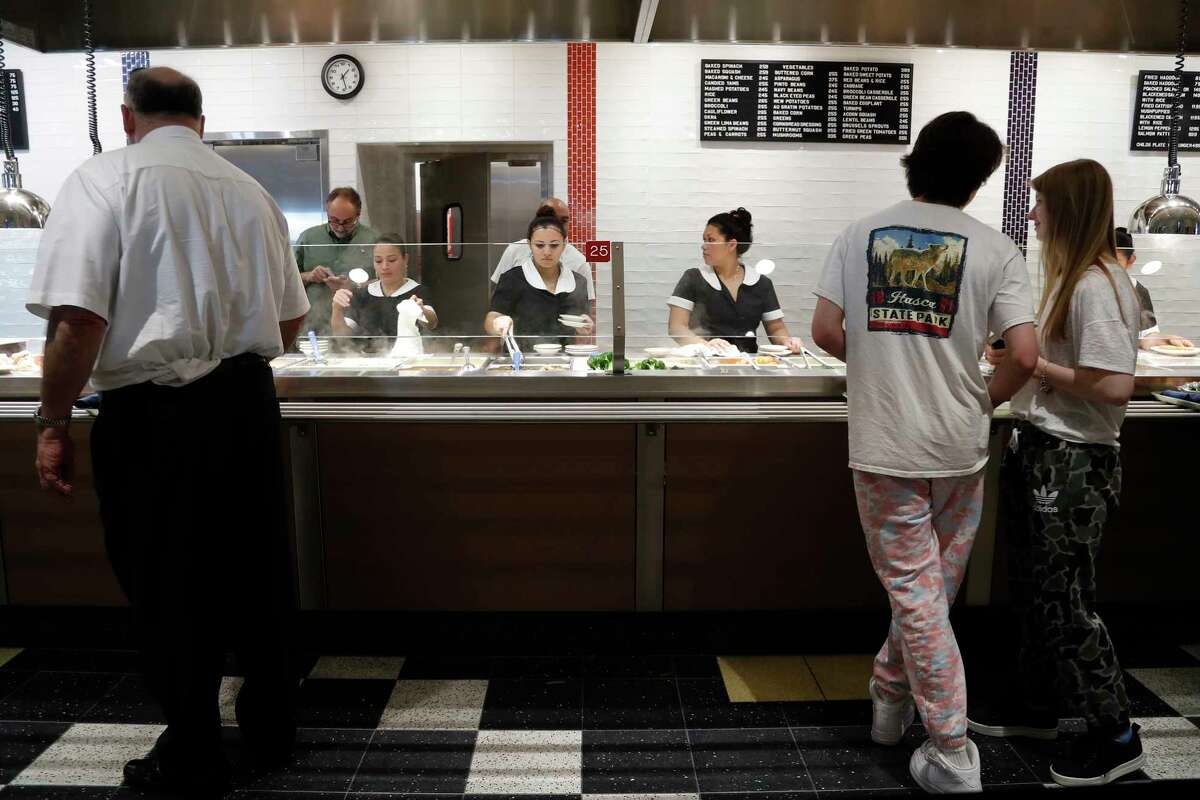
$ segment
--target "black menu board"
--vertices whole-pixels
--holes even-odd
[[[701,141],[768,141],[908,144],[910,135],[913,69],[912,64],[848,62],[804,62],[701,60]]]
[[[1169,144],[1172,109],[1176,90],[1176,77],[1173,71],[1143,70],[1138,73],[1131,144],[1131,150],[1166,150]],[[1182,72],[1183,90],[1183,115],[1178,146],[1180,150],[1200,150],[1200,108],[1197,103],[1196,88],[1198,72]]]

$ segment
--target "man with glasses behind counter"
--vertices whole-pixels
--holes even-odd
[[[305,319],[302,331],[314,330],[320,335],[330,335],[330,314],[333,293],[342,288],[351,288],[347,275],[353,268],[363,268],[369,272],[372,264],[372,245],[380,239],[378,232],[359,221],[362,207],[361,197],[355,189],[348,187],[338,187],[331,191],[326,199],[327,224],[312,227],[302,232],[296,241],[295,256],[311,307]]]

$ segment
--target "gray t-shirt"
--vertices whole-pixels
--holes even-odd
[[[1064,339],[1047,339],[1044,330],[1041,335],[1042,356],[1052,363],[1071,368],[1088,367],[1124,374],[1135,374],[1138,344],[1140,308],[1132,284],[1118,266],[1109,266],[1107,278],[1098,266],[1091,268],[1078,282],[1071,300]],[[1117,446],[1120,429],[1127,407],[1089,401],[1059,390],[1041,393],[1037,381],[1030,381],[1012,400],[1012,411],[1017,417],[1058,438],[1073,442]]]
[[[1009,238],[955,208],[908,200],[850,225],[834,243],[815,293],[844,309],[846,330],[850,465],[853,469],[902,477],[931,478],[973,474],[986,463],[991,402],[978,364],[990,332],[999,336],[1011,327],[1035,321],[1029,277],[1021,253]]]

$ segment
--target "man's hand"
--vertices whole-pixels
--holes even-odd
[[[301,277],[303,283],[308,284],[323,283],[333,276],[333,272],[326,267],[320,265],[315,267],[310,271],[300,273]]]
[[[38,431],[35,467],[41,488],[53,491],[63,496],[71,496],[73,492],[73,477],[74,455],[73,443],[68,428],[45,428]]]

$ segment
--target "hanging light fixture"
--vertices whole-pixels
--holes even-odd
[[[13,150],[9,125],[10,98],[7,78],[4,74],[4,42],[0,37],[0,145],[3,149],[5,158],[0,193],[0,228],[42,229],[50,212],[50,205],[38,195],[23,188],[18,162]]]
[[[1160,194],[1145,201],[1134,211],[1130,219],[1129,228],[1132,233],[1171,234],[1200,234],[1200,204],[1191,198],[1180,194],[1181,169],[1178,162],[1178,146],[1183,118],[1183,72],[1187,40],[1188,10],[1188,0],[1180,0],[1179,44],[1177,50],[1175,72],[1176,78],[1175,95],[1172,107],[1170,135],[1168,150],[1168,165],[1164,172]]]

